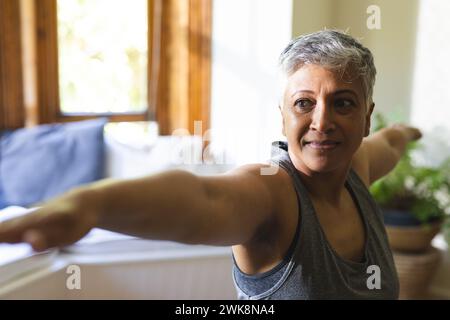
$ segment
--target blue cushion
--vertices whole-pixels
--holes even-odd
[[[0,207],[8,205],[29,206],[37,202],[43,201],[65,192],[74,187],[103,178],[104,174],[104,148],[103,131],[106,119],[89,120],[64,124],[41,125],[30,129],[25,128],[3,133],[0,142]]]
[[[5,197],[4,199],[4,195],[3,188],[1,182],[2,182],[0,178],[0,209],[4,208],[4,207],[8,206],[8,202],[7,204]],[[1,154],[1,149],[0,151],[0,156]],[[1,162],[1,157],[0,160]]]

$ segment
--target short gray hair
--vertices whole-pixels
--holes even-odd
[[[373,89],[375,82],[376,74],[376,70],[372,53],[358,41],[349,35],[337,30],[323,30],[311,34],[303,35],[292,40],[284,50],[280,56],[279,61],[282,71],[286,76],[290,76],[300,68],[306,64],[314,64],[319,65],[334,71],[339,71],[343,73],[350,67],[362,81],[366,100],[372,102]]]

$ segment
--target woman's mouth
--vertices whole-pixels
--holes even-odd
[[[320,150],[331,150],[336,148],[340,143],[340,142],[332,140],[326,140],[318,141],[320,140],[316,140],[314,141],[306,141],[304,145],[313,149]]]

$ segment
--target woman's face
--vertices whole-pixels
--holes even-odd
[[[305,65],[290,76],[284,94],[283,105],[281,109],[283,120],[283,133],[287,138],[290,156],[296,168],[309,175],[315,172],[328,172],[341,168],[347,168],[354,154],[361,144],[363,137],[368,135],[370,127],[370,116],[374,105],[367,106],[361,82],[358,77],[352,81],[346,78],[353,78],[344,75],[344,79],[338,74],[317,65]]]

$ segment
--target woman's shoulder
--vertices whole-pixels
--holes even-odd
[[[288,172],[281,167],[274,168],[272,167],[271,172],[267,171],[271,169],[271,165],[260,163],[256,163],[252,164],[249,164],[238,167],[227,173],[229,175],[237,175],[250,176],[253,182],[259,184],[263,185],[271,196],[271,202],[274,209],[269,222],[272,226],[272,230],[277,233],[275,226],[279,226],[281,230],[285,230],[285,224],[297,216],[299,204],[294,182]]]
[[[291,196],[295,196],[295,190],[290,175],[282,167],[273,164],[259,163],[253,163],[251,164],[246,164],[235,168],[227,172],[226,175],[251,176],[256,181],[258,181],[266,186],[274,197],[275,201],[284,202]]]
[[[259,179],[270,188],[276,210],[273,212],[272,219],[260,227],[254,238],[250,242],[236,246],[233,249],[238,266],[245,272],[249,274],[253,274],[269,270],[274,266],[281,262],[293,240],[298,222],[299,217],[299,205],[294,185],[291,178],[287,172],[280,167],[274,174],[268,175],[261,174],[261,169],[267,168],[268,164],[253,164],[240,167],[237,172],[251,173],[253,175],[258,175]],[[268,248],[271,248],[270,252],[268,255]]]

